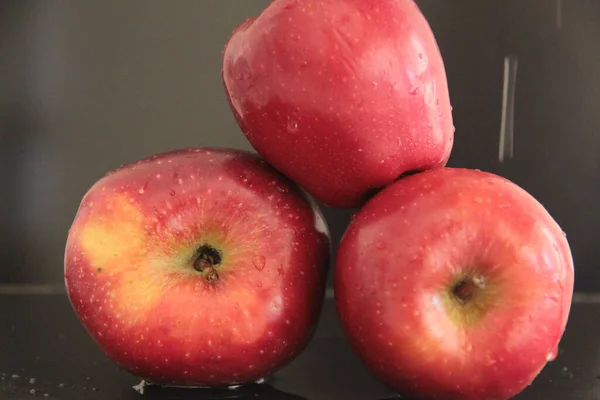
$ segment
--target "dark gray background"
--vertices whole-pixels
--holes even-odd
[[[221,51],[232,29],[247,17],[257,14],[269,1],[265,0],[127,1],[5,1],[0,1],[0,282],[62,283],[62,260],[66,234],[80,200],[87,188],[108,170],[157,152],[198,145],[250,148],[237,127],[226,102],[220,79]],[[505,176],[527,189],[546,206],[568,235],[576,262],[576,290],[600,291],[598,229],[600,222],[600,74],[600,0],[495,0],[423,0],[418,2],[436,34],[447,68],[456,128],[456,145],[449,165],[484,169]],[[519,60],[516,101],[514,159],[498,162],[504,56],[515,53]],[[336,244],[353,210],[324,209]]]

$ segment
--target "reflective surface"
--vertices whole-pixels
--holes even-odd
[[[339,326],[332,300],[326,302],[319,329],[306,351],[290,365],[273,376],[265,384],[239,388],[235,391],[215,391],[163,388],[139,385],[139,379],[121,370],[103,355],[85,332],[72,312],[66,296],[57,295],[0,295],[0,313],[3,317],[0,334],[0,399],[16,399],[43,398],[47,394],[52,398],[65,400],[98,399],[199,399],[256,398],[268,400],[327,400],[331,399],[360,400],[378,400],[392,398],[391,394],[370,375],[351,352]],[[522,400],[533,399],[561,400],[565,399],[592,400],[600,397],[600,345],[597,340],[597,333],[600,329],[600,303],[579,302],[574,305],[571,319],[556,360],[546,367],[532,385],[516,398]],[[139,392],[142,388],[144,392],[143,398]]]

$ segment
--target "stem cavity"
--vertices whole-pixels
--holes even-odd
[[[480,276],[475,277],[469,277],[465,278],[458,282],[453,288],[452,293],[459,303],[464,305],[470,301],[473,297],[478,289],[482,289],[486,287],[484,278]]]
[[[221,256],[218,250],[211,246],[207,245],[202,245],[198,250],[197,254],[197,258],[193,265],[195,270],[201,273],[204,278],[207,282],[212,283],[219,279],[219,275],[215,267],[221,263]]]

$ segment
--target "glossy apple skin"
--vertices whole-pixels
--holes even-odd
[[[65,256],[65,279],[70,301],[85,328],[105,353],[118,364],[135,375],[157,384],[179,386],[222,386],[255,381],[275,372],[301,352],[314,332],[323,300],[329,255],[329,233],[319,211],[300,190],[253,153],[229,149],[196,148],[163,153],[123,167],[98,180],[84,196],[68,235]],[[206,242],[222,250],[222,264],[218,266],[219,280],[210,284],[193,267],[197,249]]]
[[[222,76],[228,100],[239,125],[254,149],[270,163],[325,204],[336,207],[356,207],[373,191],[385,187],[406,171],[433,169],[446,165],[453,145],[454,131],[445,67],[434,36],[426,20],[413,0],[274,0],[257,18],[246,21],[234,31],[224,50]]]
[[[398,392],[412,398],[467,399],[478,400],[511,398],[530,384],[547,362],[555,357],[570,311],[574,279],[573,263],[568,243],[561,229],[539,202],[515,184],[501,177],[476,170],[446,168],[417,174],[400,180],[381,192],[365,205],[351,223],[343,238],[337,255],[335,277],[336,305],[345,331],[356,353],[372,372],[383,382]],[[445,301],[450,283],[456,275],[473,269],[487,279],[489,291],[483,314],[474,324],[456,323]]]

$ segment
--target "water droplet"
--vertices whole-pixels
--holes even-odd
[[[413,95],[417,95],[419,92],[419,86],[414,86],[409,89],[409,94]]]
[[[65,386],[65,384],[63,383],[61,383],[57,386],[60,388],[64,388]]]
[[[175,191],[172,189],[169,190],[169,195],[171,196],[175,196],[176,192],[175,194]]]
[[[36,380],[35,378],[31,378],[29,381],[30,384],[35,384]]]
[[[378,250],[382,250],[386,248],[386,244],[383,242],[380,241],[376,243],[376,247]]]
[[[264,268],[266,263],[266,259],[265,257],[261,255],[258,255],[253,257],[252,262],[255,267],[258,271],[262,271]]]
[[[378,82],[374,81],[372,83],[373,87],[377,87],[378,86]]]
[[[287,129],[289,133],[294,133],[298,131],[298,122],[292,119],[289,119],[287,125]]]
[[[37,392],[36,391],[35,389],[30,389],[29,393],[33,395]]]
[[[290,190],[286,187],[280,186],[278,186],[276,190],[281,193],[286,193]]]
[[[281,266],[276,270],[278,271],[278,275],[281,276],[283,276],[285,272],[283,266]]]
[[[295,8],[297,4],[296,0],[295,0],[288,2],[284,7],[285,10],[289,10]]]
[[[260,281],[257,283],[257,287],[261,288],[263,285],[264,284]]]
[[[423,53],[418,53],[418,57],[419,59],[423,59],[424,56]]]
[[[144,194],[145,191],[148,185],[148,182],[146,182],[138,191],[138,192],[140,195]]]
[[[562,235],[565,237],[567,237],[567,233],[563,231],[562,230]]]

